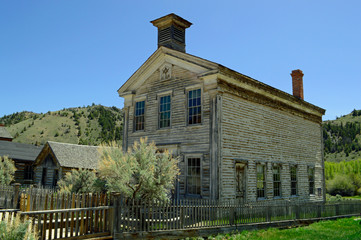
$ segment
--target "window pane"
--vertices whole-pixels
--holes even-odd
[[[142,130],[144,130],[144,111],[145,101],[139,101],[141,102],[136,102],[135,107],[135,115],[134,119],[135,131]]]
[[[188,124],[196,124],[201,123],[201,89],[196,89],[198,90],[193,90],[188,92]]]
[[[188,162],[187,160],[188,165],[187,170],[188,168],[187,175],[187,193],[189,194],[193,194],[200,195],[201,193],[201,187],[200,162],[200,158],[188,158]]]
[[[169,94],[168,96],[166,96],[160,97],[159,117],[159,128],[161,128],[170,127],[171,105],[171,99]]]
[[[265,166],[260,164],[259,164],[257,166],[257,196],[258,198],[262,198],[265,197]]]

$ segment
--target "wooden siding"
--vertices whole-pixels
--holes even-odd
[[[266,163],[266,177],[267,181],[266,188],[266,199],[273,199],[272,163],[281,164],[282,198],[290,198],[289,164],[296,164],[298,167],[298,188],[299,198],[303,198],[315,200],[323,200],[323,187],[322,134],[320,124],[302,118],[283,111],[248,101],[230,93],[229,94],[226,88],[222,98],[222,133],[221,137],[222,151],[222,159],[220,197],[222,199],[230,199],[235,198],[235,173],[234,160],[241,159],[248,163],[247,186],[247,201],[256,201],[256,163],[261,162]],[[315,193],[318,194],[317,188],[321,188],[322,194],[310,196],[308,193],[308,187],[307,166],[315,166]]]
[[[36,184],[39,186],[53,187],[53,182],[54,174],[55,170],[58,170],[58,180],[61,178],[62,174],[61,168],[58,167],[52,155],[48,154],[43,161],[39,162],[41,163],[35,167],[35,171],[34,184]],[[43,169],[46,169],[46,176],[45,183],[43,186],[42,181],[43,173]]]
[[[126,110],[125,118],[129,120],[125,123],[126,131],[124,134],[128,139],[127,146],[130,147],[134,141],[139,141],[139,137],[148,137],[149,142],[153,141],[159,145],[165,145],[174,144],[178,146],[178,153],[182,156],[179,165],[182,174],[179,179],[179,193],[182,197],[185,193],[185,176],[184,174],[186,170],[185,155],[189,156],[202,154],[201,172],[202,185],[201,194],[203,198],[210,198],[210,151],[209,147],[210,131],[210,109],[211,105],[209,92],[205,90],[201,80],[197,79],[197,75],[173,65],[172,74],[172,78],[167,80],[160,80],[160,75],[159,70],[153,73],[147,81],[138,89],[134,98],[136,102],[138,97],[145,97],[145,130],[134,132],[133,122],[134,108],[134,104]],[[187,126],[187,92],[188,88],[193,89],[202,88],[202,124]],[[159,95],[170,90],[171,90],[171,128],[158,129],[158,119]]]

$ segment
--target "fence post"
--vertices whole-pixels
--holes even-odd
[[[118,193],[112,193],[110,196],[111,206],[113,206],[113,208],[111,212],[109,225],[110,229],[110,231],[113,237],[116,235],[114,234],[120,231],[119,226],[119,220],[121,220],[117,217],[121,215],[119,214],[120,208],[120,202],[119,204],[120,198],[120,194]]]
[[[20,188],[21,184],[20,183],[16,183],[12,185],[15,187],[14,192],[14,198],[13,205],[13,209],[18,209],[19,207],[19,202]]]
[[[338,202],[335,206],[335,210],[336,216],[339,216],[340,215],[340,211],[338,210],[340,210]]]
[[[266,222],[271,222],[271,215],[272,215],[271,211],[272,207],[266,207]],[[264,205],[263,207],[265,207]]]
[[[300,219],[300,209],[299,204],[295,204],[297,205],[294,205],[295,209],[295,217],[296,219]]]
[[[316,205],[317,207],[317,217],[320,218],[321,216],[322,208],[322,204],[318,204]]]

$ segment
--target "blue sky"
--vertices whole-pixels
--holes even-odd
[[[300,69],[304,72],[304,95],[306,101],[326,109],[325,121],[361,108],[361,1],[306,0],[302,1],[265,1],[188,1],[130,1],[56,0],[52,1],[30,0],[0,0],[0,116],[22,111],[44,112],[59,110],[64,108],[91,105],[92,103],[123,108],[123,100],[117,96],[117,90],[157,48],[157,30],[149,21],[174,12],[194,24],[186,32],[187,53],[213,61],[289,93],[292,93],[291,70]]]

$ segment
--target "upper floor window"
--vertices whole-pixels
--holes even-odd
[[[159,114],[159,128],[163,128],[170,127],[171,111],[171,97],[169,94],[168,96],[164,96],[160,97]]]
[[[274,167],[273,165],[273,187],[274,197],[280,197],[281,195],[281,176],[280,178],[281,169],[279,165],[275,165]]]
[[[310,194],[315,194],[315,189],[314,191],[315,185],[314,171],[314,167],[310,167],[309,165],[308,169],[308,173],[309,187],[309,194],[312,195]]]
[[[188,123],[189,125],[193,124],[197,124],[201,123],[202,119],[201,114],[201,89],[195,89],[197,90],[192,90],[188,92]]]
[[[135,131],[142,130],[144,130],[144,121],[145,105],[145,101],[138,101],[140,102],[136,102],[135,107],[135,111],[134,122],[135,128],[134,126]]]
[[[189,157],[191,158],[187,158],[187,173],[186,186],[187,194],[200,195],[201,193],[201,158],[195,158]]]
[[[257,164],[257,198],[264,198],[265,196],[266,179],[265,176],[265,165],[259,164]]]
[[[291,184],[291,194],[292,196],[296,196],[298,194],[297,179],[297,166],[295,165],[290,167]]]

